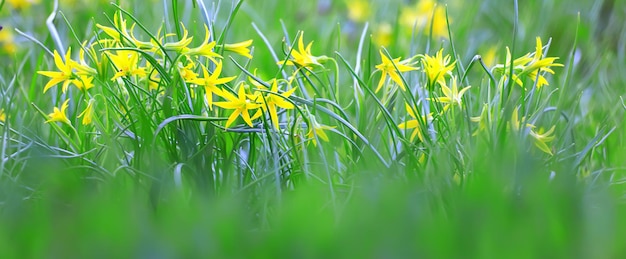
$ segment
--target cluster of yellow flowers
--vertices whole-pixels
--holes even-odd
[[[375,92],[379,92],[389,79],[403,91],[407,91],[407,86],[400,73],[421,70],[427,80],[427,88],[432,90],[437,97],[425,99],[444,106],[439,113],[440,117],[454,106],[462,110],[463,96],[472,86],[467,86],[462,88],[458,87],[459,79],[451,73],[455,68],[456,61],[452,63],[449,55],[443,55],[443,48],[433,56],[425,55],[417,55],[411,58],[403,60],[399,58],[391,59],[381,51],[380,52],[382,62],[375,67],[382,75]],[[554,73],[551,67],[563,66],[554,62],[559,58],[553,57],[544,57],[543,46],[539,36],[536,40],[536,51],[525,55],[513,61],[513,79],[515,83],[523,87],[522,77],[526,76],[532,79],[538,89],[549,84],[541,72]],[[518,113],[519,107],[515,107],[511,117],[509,129],[516,132],[523,128],[528,128],[528,132],[536,146],[545,153],[552,155],[552,152],[547,143],[554,140],[554,126],[546,131],[542,128],[535,130],[536,126],[526,122],[524,127],[520,127],[521,121],[525,121],[524,116],[520,121]],[[416,136],[420,141],[424,141],[421,125],[425,125],[433,120],[433,112],[421,116],[418,108],[406,102],[405,107],[408,114],[412,119],[397,125],[401,129],[414,129],[408,140],[414,141]],[[485,103],[480,116],[472,117],[471,121],[478,123],[478,128],[473,135],[477,135],[481,132],[489,129],[492,122],[490,109],[494,109]],[[511,63],[510,53],[507,47],[507,60],[505,64],[496,64],[492,70],[501,73],[501,80],[499,84],[503,85],[507,78],[507,72]],[[417,66],[418,62],[422,66]]]
[[[155,66],[165,67],[171,63],[170,52],[177,53],[175,65],[185,82],[198,86],[204,86],[209,105],[212,105],[211,97],[213,93],[223,93],[215,86],[229,82],[235,77],[219,78],[222,67],[221,56],[215,52],[216,42],[210,40],[209,30],[205,28],[206,35],[204,41],[197,47],[189,47],[194,37],[188,37],[188,32],[182,25],[184,33],[181,40],[174,42],[168,41],[173,35],[162,35],[160,30],[157,34],[159,38],[148,41],[140,41],[134,32],[135,23],[128,29],[126,20],[117,12],[114,17],[114,27],[109,27],[98,24],[97,27],[101,29],[108,38],[103,38],[92,43],[83,42],[77,61],[73,59],[69,48],[63,58],[55,49],[54,54],[54,63],[59,71],[37,71],[42,75],[51,79],[43,88],[44,93],[57,84],[62,83],[62,90],[65,94],[71,84],[83,94],[87,105],[83,112],[78,116],[83,118],[82,125],[92,124],[94,99],[89,91],[99,85],[103,85],[106,78],[109,64],[115,73],[107,80],[120,84],[130,83],[139,86],[145,86],[150,90],[161,92],[165,86],[161,79],[170,75],[159,74]],[[61,122],[71,126],[71,122],[66,115],[69,99],[66,99],[60,109],[55,107],[54,112],[49,114],[47,122]],[[241,43],[220,45],[222,49],[235,52],[251,58],[249,48],[253,41],[247,41]],[[200,57],[205,57],[217,67],[210,76],[205,65],[200,64]],[[149,55],[159,63],[156,64],[149,63],[140,52]],[[198,76],[194,70],[198,68],[202,69],[204,77]],[[89,57],[90,62],[85,61],[85,56]]]
[[[414,32],[422,33],[425,35],[430,35],[434,38],[447,38],[448,36],[446,13],[444,6],[438,3],[434,0],[419,0],[410,5],[402,5],[399,10],[399,15],[396,21],[383,20],[375,23],[372,35],[372,39],[377,45],[384,46],[389,46],[392,42],[392,38],[393,30],[391,24],[396,24],[400,27],[398,31],[406,35],[410,35]],[[359,23],[365,22],[371,19],[373,14],[372,10],[376,10],[374,1],[369,0],[344,0],[347,10],[347,16],[351,21]]]
[[[14,36],[13,31],[9,28],[5,27],[1,29],[0,30],[0,48],[1,52],[10,54],[15,53],[17,49],[17,45],[14,40]]]
[[[442,113],[448,110],[451,105],[457,105],[461,108],[463,95],[472,86],[468,86],[460,90],[457,85],[457,78],[451,74],[457,61],[450,63],[451,59],[449,55],[443,56],[443,48],[433,56],[427,54],[423,55],[417,55],[412,58],[400,61],[400,58],[392,59],[387,58],[382,51],[380,52],[382,61],[383,62],[375,67],[383,74],[379,82],[376,92],[381,89],[388,76],[399,86],[402,91],[407,90],[404,82],[398,73],[411,71],[422,70],[428,80],[428,85],[431,86],[439,85],[441,90],[441,96],[432,99],[443,105]],[[420,141],[424,141],[423,136],[421,132],[420,123],[424,124],[433,119],[433,113],[418,118],[416,110],[409,102],[405,102],[405,107],[407,112],[412,119],[397,125],[402,129],[414,129],[409,140],[414,142],[416,135]],[[417,65],[415,59],[420,59],[421,67],[413,66]],[[451,87],[449,87],[447,81],[449,78]],[[434,87],[427,87],[431,89]]]
[[[287,59],[277,62],[281,66],[295,66],[294,74],[285,78],[274,78],[264,81],[251,72],[246,80],[235,81],[236,76],[223,76],[224,63],[222,53],[229,51],[251,59],[250,47],[252,40],[231,44],[219,44],[212,39],[208,27],[204,26],[204,39],[197,45],[193,45],[193,38],[182,23],[179,34],[164,34],[162,28],[155,34],[150,34],[149,40],[143,40],[135,32],[136,22],[129,26],[120,11],[113,17],[113,26],[96,25],[102,32],[93,43],[83,42],[77,59],[72,59],[71,48],[63,55],[54,50],[55,71],[39,71],[38,74],[51,78],[43,89],[44,93],[56,85],[61,84],[61,92],[66,93],[70,86],[74,86],[82,99],[79,103],[71,103],[70,97],[76,95],[63,95],[62,104],[47,115],[47,123],[58,122],[72,126],[72,120],[67,115],[68,108],[74,106],[83,125],[91,125],[102,109],[96,109],[97,102],[91,92],[104,86],[111,85],[141,88],[144,93],[155,93],[160,96],[166,95],[174,80],[181,79],[189,96],[204,103],[202,113],[230,111],[224,127],[228,130],[239,117],[248,127],[256,128],[254,121],[260,118],[270,123],[277,132],[281,130],[280,114],[297,107],[291,97],[298,89],[296,73],[302,72],[306,74],[317,68],[324,68],[323,62],[332,59],[325,56],[316,56],[311,53],[312,41],[305,46],[303,34],[298,35],[296,46],[289,50]],[[462,86],[462,81],[453,74],[457,63],[441,49],[434,55],[420,54],[407,59],[393,58],[380,49],[381,63],[374,67],[381,75],[374,92],[385,90],[385,94],[393,93],[396,88],[413,95],[414,90],[426,90],[431,97],[416,102],[409,100],[405,102],[406,111],[410,119],[397,125],[401,129],[412,130],[409,141],[424,141],[423,126],[441,118],[449,111],[463,108],[464,96],[472,86]],[[550,68],[560,66],[554,57],[544,57],[544,47],[538,37],[535,52],[526,54],[512,61],[508,47],[506,64],[496,64],[491,71],[501,75],[500,86],[507,80],[513,63],[512,80],[520,86],[524,85],[523,77],[531,78],[538,89],[548,84],[543,74],[555,72]],[[524,118],[519,120],[517,107],[512,115],[510,129],[518,133],[523,121],[537,147],[548,154],[552,153],[547,143],[553,140],[554,126],[547,131],[524,122]],[[317,123],[314,116],[309,116],[307,137],[315,143],[316,137],[328,141],[325,131],[334,128]],[[485,105],[480,116],[471,118],[478,126],[474,136],[491,128],[491,117],[493,106]],[[417,89],[408,86],[403,73],[418,71],[426,81],[424,89]],[[126,87],[117,87],[122,98],[114,98],[120,102],[130,99]],[[428,102],[433,105],[425,112],[415,105]],[[120,113],[127,112],[128,105],[121,104]],[[299,107],[302,115],[306,115],[307,107]],[[214,110],[214,105],[221,109]]]
[[[50,0],[45,1],[37,0],[5,0],[9,7],[15,10],[25,10],[30,9],[33,5],[37,5],[39,4],[49,2],[47,1],[53,2]],[[77,4],[81,4],[84,6],[91,5],[92,7],[94,3],[98,2],[102,4],[109,2],[111,2],[107,0],[59,0],[59,3],[64,6],[76,6]],[[155,2],[155,0],[146,0],[150,2]]]
[[[514,60],[513,61],[513,79],[519,86],[523,86],[523,81],[519,78],[526,76],[533,80],[536,84],[537,89],[549,84],[540,71],[555,74],[551,67],[562,67],[563,65],[558,63],[554,63],[559,57],[551,57],[543,58],[543,45],[540,37],[536,37],[536,47],[534,53],[528,53]],[[493,67],[493,71],[503,75],[502,83],[507,79],[507,75],[511,68],[511,53],[507,46],[506,62],[503,64],[499,64]]]
[[[191,97],[203,96],[205,107],[203,114],[214,111],[214,106],[231,112],[225,124],[226,129],[230,128],[239,117],[250,127],[255,127],[253,121],[267,115],[274,129],[280,130],[279,114],[284,110],[295,109],[294,103],[288,99],[298,88],[293,86],[294,75],[287,80],[274,78],[267,81],[260,80],[256,74],[230,85],[237,76],[222,76],[224,65],[223,58],[219,51],[229,51],[251,59],[250,47],[252,40],[231,44],[219,44],[212,40],[208,27],[204,26],[205,38],[198,46],[192,46],[193,38],[182,23],[181,35],[177,41],[171,40],[176,34],[164,34],[161,29],[148,41],[143,41],[135,32],[136,23],[129,25],[120,12],[116,13],[113,20],[113,26],[95,25],[103,32],[94,43],[83,42],[77,59],[72,59],[71,48],[63,56],[55,50],[53,54],[57,71],[37,71],[50,79],[43,89],[44,93],[56,85],[61,85],[61,92],[66,93],[71,86],[75,86],[83,100],[82,112],[75,118],[82,118],[82,125],[91,125],[103,109],[94,108],[98,105],[94,98],[97,94],[90,93],[108,85],[131,86],[143,89],[139,92],[150,92],[164,95],[172,80],[177,76],[183,81]],[[311,43],[305,49],[301,34],[298,41],[298,48],[294,48],[289,58],[278,63],[285,65],[298,67],[297,73],[302,67],[322,66],[319,62],[324,56],[317,57],[311,54]],[[60,107],[54,107],[53,112],[48,114],[46,123],[57,122],[73,127],[72,120],[67,115],[69,106],[77,110],[81,107],[80,103],[70,103],[70,98],[66,96]],[[315,135],[328,142],[328,136],[323,131],[334,128],[318,124],[313,118],[308,118],[309,128],[307,135],[315,144]],[[129,94],[124,87],[117,87],[124,98],[114,98],[120,101],[129,100]],[[123,108],[129,105],[121,105],[120,112],[128,112]],[[197,92],[204,90],[204,94],[199,96]]]
[[[26,18],[37,16],[46,9],[35,7],[51,4],[53,0],[0,0],[3,3],[0,12],[0,18],[4,18],[4,16],[12,16],[18,14]],[[11,55],[16,53],[20,49],[20,44],[16,40],[14,29],[20,27],[9,19],[8,21],[3,21],[4,28],[0,31],[0,55],[7,54]],[[58,2],[61,10],[66,11],[79,10],[84,12],[86,8],[93,10],[104,4],[112,2],[108,0],[59,0]],[[160,0],[145,0],[144,2],[154,3]],[[129,1],[120,1],[119,4],[123,6]]]
[[[31,5],[38,4],[39,4],[40,0],[6,0],[6,3],[11,7],[14,9],[19,10],[27,9],[31,7]]]

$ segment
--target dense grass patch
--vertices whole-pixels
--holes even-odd
[[[0,257],[444,257],[554,257],[614,258],[626,255],[626,229],[624,139],[623,71],[626,9],[612,1],[395,1],[356,0],[334,1],[113,1],[31,1],[9,0],[0,3],[0,53],[4,65],[0,67],[0,219]]]

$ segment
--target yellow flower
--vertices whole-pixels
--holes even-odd
[[[513,79],[519,86],[523,86],[521,79],[515,74],[520,72],[524,69],[526,64],[532,61],[529,53],[523,56],[514,60],[513,61],[513,71],[514,69]],[[507,45],[506,50],[506,55],[505,64],[498,64],[494,66],[494,70],[502,74],[504,79],[508,78],[512,56],[510,50]]]
[[[536,83],[538,89],[539,88],[548,84],[547,80],[541,75],[537,76],[540,71],[544,71],[549,73],[554,74],[554,71],[550,67],[562,67],[564,64],[555,63],[553,62],[559,58],[557,57],[553,57],[543,58],[542,45],[541,38],[537,36],[536,41],[536,50],[532,59],[528,65],[523,69],[522,73],[528,73],[528,75],[533,81],[538,80]]]
[[[385,22],[375,26],[372,34],[372,38],[373,42],[380,46],[389,46],[392,42],[392,35],[393,31],[392,26],[388,23]]]
[[[83,125],[87,125],[92,123],[93,115],[93,105],[94,101],[92,98],[88,103],[87,107],[85,109],[78,117],[79,118],[83,117],[82,118],[82,123]]]
[[[31,5],[40,3],[39,2],[39,0],[6,0],[7,3],[15,9],[21,10],[30,8]]]
[[[313,42],[310,42],[305,49],[303,42],[304,33],[301,34],[298,40],[297,49],[291,49],[291,59],[287,60],[279,61],[278,64],[283,64],[292,66],[296,65],[299,67],[305,67],[310,68],[314,65],[322,66],[318,61],[320,57],[314,56],[311,53],[311,47]]]
[[[142,49],[147,49],[154,52],[158,49],[158,45],[152,40],[148,42],[141,41],[136,38],[133,31],[137,23],[133,23],[129,29],[127,29],[127,22],[122,16],[121,12],[115,12],[113,20],[113,27],[104,26],[100,24],[95,25],[102,30],[106,34],[112,38],[115,43],[124,45],[123,42],[128,42],[132,43],[136,47]]]
[[[216,85],[221,85],[229,82],[236,78],[235,76],[222,78],[219,78],[222,70],[222,63],[220,60],[217,64],[215,69],[210,76],[206,66],[202,65],[203,74],[203,78],[198,78],[189,82],[200,86],[204,86],[205,92],[205,96],[208,103],[209,109],[213,110],[212,109],[213,103],[213,93],[222,96],[227,91],[223,91]]]
[[[445,9],[437,4],[435,0],[420,0],[422,1],[417,1],[413,7],[403,8],[402,7],[399,19],[399,23],[408,33],[412,32],[414,28],[423,30],[425,34],[429,34],[432,26],[433,37],[448,37]]]
[[[536,51],[532,54],[528,53],[519,58],[515,59],[513,62],[513,68],[514,72],[513,77],[514,82],[520,86],[524,86],[520,76],[526,76],[533,80],[536,84],[537,88],[540,88],[548,83],[544,76],[538,73],[544,71],[553,74],[555,73],[550,67],[562,67],[563,65],[558,63],[554,63],[559,57],[553,57],[543,58],[543,48],[541,40],[538,36],[536,39]],[[511,55],[509,48],[507,47],[506,63],[494,66],[494,70],[502,74],[504,78],[507,78],[510,69]]]
[[[358,22],[366,22],[369,17],[371,13],[371,7],[369,1],[370,0],[345,0],[346,5],[348,10],[348,18],[353,21]]]
[[[275,127],[277,131],[279,128],[277,108],[290,109],[294,108],[293,104],[285,100],[293,94],[297,88],[292,88],[287,91],[280,93],[278,91],[278,80],[272,78],[270,91],[265,97],[260,97],[260,96],[256,98],[261,105],[262,110],[269,113],[272,123]]]
[[[523,116],[520,121],[519,116],[519,107],[516,107],[513,112],[511,116],[511,122],[510,120],[511,128],[512,128],[514,132],[518,132],[522,129],[521,125],[521,121],[525,121],[527,117]],[[525,126],[527,127],[531,127],[531,128],[535,127],[535,126],[529,123],[526,123]]]
[[[182,79],[186,82],[190,82],[195,80],[198,78],[198,74],[194,72],[194,67],[195,63],[191,62],[184,66],[181,62],[177,62],[179,73]]]
[[[72,65],[73,63],[70,58],[71,56],[71,49],[68,50],[65,56],[65,63],[62,59],[58,52],[54,49],[54,60],[55,64],[60,71],[39,71],[36,73],[52,78],[44,87],[44,93],[50,88],[55,85],[59,83],[63,82],[62,88],[64,93],[74,78],[72,70],[73,66]]]
[[[65,56],[65,63],[62,59],[58,52],[55,50],[53,54],[55,64],[60,71],[39,71],[36,73],[52,78],[44,87],[44,93],[53,86],[59,83],[63,82],[62,91],[66,92],[70,84],[73,84],[82,91],[87,90],[93,87],[93,78],[89,74],[97,74],[95,69],[88,67],[84,61],[84,51],[81,50],[80,63],[71,59],[71,49],[68,50]],[[75,68],[76,72],[73,72]]]
[[[46,123],[55,122],[59,122],[64,123],[71,126],[71,124],[65,113],[68,107],[69,99],[67,99],[62,105],[60,110],[58,107],[54,107],[54,109],[52,113],[48,114],[48,118],[49,118],[46,122]]]
[[[238,96],[234,96],[234,95],[227,91],[223,91],[222,96],[228,101],[222,102],[215,102],[216,106],[226,109],[232,109],[234,110],[227,120],[225,127],[228,128],[240,115],[248,126],[253,127],[252,118],[250,116],[249,110],[258,109],[261,105],[252,101],[248,99],[243,85],[240,85],[238,92]]]
[[[182,38],[179,41],[175,42],[170,42],[163,44],[163,48],[166,50],[174,51],[181,54],[187,50],[188,50],[188,45],[192,42],[193,38],[193,35],[192,37],[188,37],[188,30],[186,30],[185,26],[181,22],[181,25],[183,32]]]
[[[94,75],[98,74],[98,71],[103,71],[102,66],[101,60],[99,58],[101,54],[94,49],[94,45],[98,44],[98,42],[94,42],[91,46],[87,46],[88,42],[84,41],[79,51],[79,57],[78,62],[72,61],[75,69],[77,70],[77,73],[84,75]],[[89,66],[85,60],[85,53],[89,54],[90,57],[95,64],[96,68],[95,69]],[[87,52],[84,51],[87,50]]]
[[[481,57],[483,62],[488,69],[496,64],[497,56],[497,45],[496,47],[495,45],[488,48]]]
[[[551,127],[548,131],[544,131],[542,127],[537,131],[533,130],[537,127],[534,125],[526,122],[525,127],[530,129],[529,135],[533,138],[533,142],[537,148],[548,154],[552,155],[552,150],[548,147],[547,143],[553,141],[555,137],[553,135],[555,128],[555,126]],[[520,121],[518,113],[519,111],[519,107],[516,107],[512,113],[511,122],[510,122],[514,132],[518,132],[521,128],[520,123],[526,119],[523,116]]]
[[[544,131],[544,130],[545,129],[541,128],[536,132],[531,129],[530,134],[534,141],[535,146],[544,152],[550,155],[554,155],[553,154],[551,150],[548,146],[547,143],[553,141],[555,137],[553,134],[556,126],[552,126],[548,131]]]
[[[141,76],[145,76],[146,72],[144,68],[140,68],[138,64],[139,60],[139,56],[137,52],[128,50],[117,50],[115,55],[107,51],[108,56],[111,61],[116,69],[116,73],[111,80],[115,80],[123,76],[131,76],[136,75]]]
[[[455,66],[456,61],[450,64],[451,57],[449,55],[443,56],[443,49],[440,49],[435,56],[424,55],[422,61],[422,65],[426,74],[427,74],[429,80],[429,84],[433,84],[437,82],[441,84],[445,79],[445,75],[451,75],[453,70]]]
[[[249,76],[248,77],[248,81],[250,84],[256,88],[264,90],[268,90],[263,84],[255,80],[253,77]],[[257,73],[257,69],[254,69],[254,71],[252,73],[254,77],[258,77]],[[271,81],[270,82],[271,84]]]
[[[106,34],[113,39],[118,43],[123,43],[123,40],[126,39],[130,40],[131,36],[128,32],[127,28],[126,21],[122,16],[120,12],[116,12],[113,18],[114,26],[110,27],[104,26],[100,24],[95,25],[100,29]]]
[[[424,140],[420,126],[420,122],[417,119],[417,117],[411,106],[407,103],[405,103],[405,108],[407,112],[413,119],[402,123],[397,126],[401,129],[414,129],[409,139],[412,143],[417,135],[420,141]],[[424,122],[427,122],[427,120],[432,120],[432,114],[428,114],[428,116],[421,116],[421,120]]]
[[[70,81],[79,89],[79,90],[84,91],[94,87],[94,84],[92,83],[94,78],[89,76],[79,75],[78,74],[78,78]]]
[[[224,50],[233,52],[243,56],[249,59],[252,59],[252,56],[250,54],[250,50],[249,48],[253,42],[253,40],[248,40],[242,42],[230,44],[225,44],[224,46]]]
[[[400,58],[398,58],[391,60],[380,50],[379,52],[381,57],[382,62],[380,64],[376,65],[376,69],[380,70],[382,74],[375,92],[378,92],[382,87],[386,80],[388,75],[396,84],[398,84],[403,91],[407,91],[404,83],[398,73],[416,70],[419,68],[410,66],[409,60],[400,61]]]
[[[6,120],[6,114],[4,110],[5,109],[0,109],[0,121],[5,122]]]
[[[528,53],[518,58],[514,60],[513,61],[513,68],[514,70],[519,69],[524,69],[526,64],[532,61],[533,57],[530,57],[530,53]],[[506,58],[504,66],[505,66],[505,70],[508,71],[508,67],[511,62],[511,54],[510,50],[507,45],[506,49],[507,53]]]
[[[451,80],[452,82],[452,87],[450,88],[446,85],[445,81],[441,81],[442,92],[444,96],[442,97],[438,97],[434,98],[439,102],[445,104],[442,111],[446,111],[450,106],[454,104],[459,106],[460,109],[462,106],[462,98],[464,93],[472,87],[468,86],[459,91],[457,86],[456,77],[453,76]]]
[[[474,122],[478,123],[478,128],[472,133],[472,137],[477,135],[481,132],[487,130],[492,121],[489,111],[489,104],[485,103],[482,110],[480,115],[476,117],[472,117],[469,119],[473,122]]]
[[[14,54],[17,50],[17,46],[14,41],[14,38],[13,31],[8,28],[2,28],[4,29],[0,29],[0,46],[5,53]]]
[[[134,29],[136,25],[134,22],[129,31],[130,41],[138,48],[150,51],[150,52],[159,53],[158,51],[161,51],[159,44],[163,47],[163,42],[165,37],[159,38],[158,42],[154,39],[151,38],[149,42],[143,41],[137,39],[134,33]],[[162,28],[163,27],[160,27],[156,35],[160,35]]]
[[[207,57],[215,63],[216,62],[214,58],[222,58],[220,55],[214,52],[214,49],[216,45],[216,41],[210,41],[210,37],[211,35],[206,25],[204,25],[205,31],[205,37],[201,45],[195,48],[190,48],[186,47],[182,49],[181,54],[186,55],[193,56],[197,55]]]
[[[309,130],[306,135],[306,137],[315,145],[313,146],[317,146],[316,136],[320,138],[322,140],[326,142],[330,141],[328,136],[325,131],[326,130],[331,130],[335,128],[334,126],[320,125],[322,124],[317,123],[317,122],[314,117],[311,117],[310,120]]]

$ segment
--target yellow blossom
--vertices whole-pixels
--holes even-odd
[[[253,101],[248,99],[243,85],[240,85],[238,92],[238,96],[236,96],[227,91],[223,91],[222,96],[228,101],[220,102],[215,102],[216,106],[226,109],[232,109],[233,111],[229,117],[226,123],[225,127],[227,128],[240,116],[248,126],[253,127],[252,119],[253,119],[250,115],[250,110],[258,109],[261,105]]]
[[[192,62],[190,62],[186,65],[184,65],[180,62],[178,62],[177,65],[181,78],[186,82],[190,82],[195,80],[198,78],[198,74],[194,72],[194,65],[196,65]]]
[[[400,61],[400,58],[398,58],[391,60],[381,50],[379,51],[381,58],[382,62],[380,64],[376,65],[376,69],[380,70],[382,74],[375,92],[378,92],[382,87],[386,80],[388,75],[396,84],[398,84],[403,91],[406,91],[406,88],[399,73],[416,70],[419,68],[410,66],[409,60]]]
[[[91,124],[93,119],[93,105],[94,101],[92,98],[88,103],[88,104],[84,111],[80,114],[79,114],[78,118],[81,118],[82,116],[82,124],[85,125]]]
[[[60,71],[38,71],[37,73],[51,78],[49,82],[44,86],[44,93],[50,88],[55,85],[59,83],[63,82],[62,90],[63,89],[64,93],[74,78],[73,71],[73,63],[70,58],[71,56],[71,49],[68,50],[65,56],[65,63],[57,51],[55,49],[53,55],[55,64]]]
[[[192,37],[188,37],[188,31],[185,27],[184,24],[181,23],[183,34],[180,40],[176,42],[170,42],[163,44],[163,48],[166,50],[174,51],[182,54],[184,52],[188,49],[188,45],[192,42],[193,38],[193,35]]]
[[[514,60],[513,61],[513,71],[514,69],[513,79],[519,86],[523,86],[521,79],[515,74],[520,72],[524,69],[526,64],[532,61],[529,53],[523,56]],[[505,64],[498,64],[494,66],[494,70],[503,74],[503,78],[508,78],[511,62],[512,56],[509,48],[506,46],[506,55]]]
[[[37,4],[41,1],[37,0],[6,0],[6,3],[15,9],[21,10],[30,8],[31,5]]]
[[[89,76],[79,75],[77,79],[71,80],[71,81],[79,90],[84,91],[89,90],[89,89],[94,87],[93,80],[94,78]]]
[[[65,56],[65,62],[62,58],[59,53],[55,50],[53,54],[55,64],[59,71],[38,71],[37,73],[51,78],[49,82],[44,87],[44,93],[53,86],[59,83],[62,83],[62,91],[66,92],[70,84],[73,84],[82,91],[93,87],[93,78],[90,74],[97,74],[94,69],[87,66],[83,59],[84,58],[81,54],[81,63],[75,61],[71,59],[71,49],[68,50]]]
[[[157,51],[158,45],[152,40],[148,42],[141,41],[136,38],[134,34],[134,29],[137,23],[133,23],[129,29],[127,29],[127,22],[122,16],[121,12],[115,12],[113,19],[113,27],[110,27],[99,24],[95,25],[102,30],[106,34],[113,39],[114,43],[120,44],[124,45],[125,42],[130,42],[136,47],[142,49],[147,49],[153,52]]]
[[[536,126],[526,122],[525,127],[529,129],[529,135],[533,138],[533,142],[535,146],[544,152],[551,155],[553,154],[551,150],[546,143],[553,141],[555,137],[554,138],[553,134],[555,130],[555,126],[551,127],[548,131],[544,131],[543,127],[538,129],[540,130],[535,131]],[[519,116],[519,107],[516,107],[513,112],[510,122],[514,132],[519,132],[521,128],[521,121],[525,121],[525,117],[522,117],[520,121]]]
[[[79,51],[79,57],[78,62],[74,62],[74,67],[78,72],[79,74],[86,75],[94,75],[98,74],[98,71],[102,71],[102,66],[101,59],[99,58],[101,54],[96,51],[94,47],[98,42],[93,43],[91,46],[87,46],[87,41],[84,41]],[[85,54],[87,53],[91,59],[95,64],[96,68],[91,68],[85,60]]]
[[[397,126],[401,129],[414,129],[409,139],[409,141],[413,142],[416,136],[417,136],[420,141],[424,141],[423,135],[422,134],[422,130],[420,125],[420,121],[417,120],[417,117],[411,106],[407,103],[405,103],[405,108],[410,117],[414,118],[412,119],[402,123]],[[427,120],[432,120],[432,114],[428,114],[428,116],[421,116],[421,119],[423,122],[427,122]]]
[[[112,27],[105,26],[100,24],[95,25],[100,29],[106,34],[113,39],[118,43],[123,43],[124,39],[129,39],[130,41],[131,37],[127,29],[126,20],[122,16],[120,12],[115,12],[113,19],[114,26]]]
[[[533,139],[535,146],[544,152],[550,155],[553,155],[552,150],[548,147],[547,143],[553,141],[555,137],[553,134],[555,130],[555,126],[552,126],[548,131],[544,131],[544,130],[545,129],[541,128],[536,132],[531,129],[530,134],[530,135]]]
[[[265,85],[259,82],[254,78],[250,76],[248,76],[248,82],[253,86],[256,88],[264,90],[268,90],[267,87],[263,86]],[[253,73],[252,73],[254,77],[258,77],[257,73],[257,69],[254,69]],[[270,84],[271,86],[271,81]]]
[[[278,80],[274,79],[270,81],[271,84],[270,93],[266,93],[268,94],[263,97],[256,97],[257,102],[261,103],[261,107],[263,111],[269,113],[271,121],[277,131],[279,129],[279,125],[278,118],[277,108],[288,109],[292,109],[295,107],[292,103],[285,100],[293,94],[297,88],[292,88],[284,92],[279,93],[278,88]]]
[[[433,37],[448,37],[445,10],[442,6],[438,5],[435,0],[421,0],[416,2],[414,6],[402,8],[399,19],[399,24],[408,32],[412,32],[414,27],[415,29],[422,30],[427,34],[429,33],[432,26]]]
[[[498,48],[494,45],[494,46],[489,47],[481,56],[483,62],[487,68],[490,68],[496,64],[497,56],[497,52]]]
[[[5,109],[0,109],[0,121],[5,122],[6,120],[6,114],[4,110]]]
[[[164,37],[160,38],[158,42],[154,39],[151,38],[149,42],[138,40],[134,33],[134,29],[136,25],[134,22],[129,31],[130,40],[136,47],[142,49],[147,50],[151,52],[162,54],[162,53],[157,52],[161,50],[159,45],[163,46]],[[160,33],[162,29],[162,27],[160,27],[156,35],[160,35]]]
[[[3,52],[11,54],[16,52],[17,50],[17,46],[14,41],[14,36],[13,31],[8,28],[4,28],[0,30],[0,47],[3,51]]]
[[[451,75],[457,61],[450,63],[451,58],[449,55],[443,56],[443,49],[440,49],[435,56],[424,55],[422,61],[422,65],[426,74],[427,74],[429,80],[429,84],[440,83],[444,82],[445,78],[445,75]]]
[[[108,56],[111,61],[116,69],[116,73],[111,80],[115,80],[118,78],[125,76],[131,76],[136,75],[141,76],[145,76],[146,72],[144,68],[139,67],[139,55],[136,51],[124,50],[117,50],[115,55],[107,51]]]
[[[451,80],[452,82],[452,86],[450,89],[445,82],[446,81],[441,81],[442,92],[444,96],[440,97],[433,98],[444,105],[443,111],[447,111],[450,105],[457,105],[462,108],[462,98],[464,93],[472,87],[468,86],[460,90],[458,90],[456,77],[453,76]]]
[[[54,109],[52,113],[48,114],[48,119],[45,123],[55,122],[59,122],[64,123],[71,126],[71,124],[67,116],[66,115],[66,111],[68,107],[69,99],[65,100],[67,101],[64,101],[60,110],[58,107],[54,107]]]
[[[345,0],[346,5],[348,10],[348,18],[353,21],[358,22],[363,22],[367,21],[371,14],[371,4],[370,6],[369,0]]]
[[[220,55],[214,52],[214,49],[216,45],[216,41],[210,41],[211,35],[206,25],[204,25],[205,33],[205,38],[200,46],[194,48],[190,48],[186,47],[182,49],[181,54],[185,55],[194,56],[202,56],[206,57],[215,62],[215,58],[222,58]]]
[[[473,122],[479,123],[478,124],[478,128],[472,133],[472,137],[477,135],[481,132],[487,130],[487,129],[491,124],[492,120],[489,111],[489,104],[485,103],[482,110],[480,115],[476,117],[472,117],[469,119]]]
[[[249,59],[252,59],[252,56],[250,55],[250,51],[249,47],[253,44],[253,40],[248,40],[242,42],[230,44],[225,44],[224,46],[224,50],[233,52],[243,56]]]
[[[526,120],[526,118],[525,116],[520,119],[519,116],[519,107],[516,107],[513,112],[511,116],[511,122],[510,120],[511,127],[514,132],[518,132],[522,129],[521,124],[521,122]],[[531,127],[531,128],[535,127],[535,126],[529,123],[526,123],[525,126],[527,127]]]
[[[388,23],[381,23],[374,27],[372,35],[372,38],[373,42],[380,46],[389,46],[392,42],[392,35],[393,31],[392,26]]]
[[[306,137],[315,145],[313,146],[317,146],[316,136],[320,139],[326,142],[330,141],[328,136],[325,131],[334,129],[336,127],[332,126],[322,125],[318,123],[317,122],[314,117],[311,117],[310,120],[309,130],[306,135]]]
[[[222,70],[222,63],[220,60],[216,65],[216,67],[212,74],[209,73],[206,67],[202,65],[203,74],[203,78],[198,78],[189,82],[204,87],[205,91],[205,95],[209,108],[212,109],[213,103],[213,93],[222,96],[225,91],[216,86],[227,83],[235,79],[236,76],[219,78]]]
[[[298,39],[297,49],[295,48],[291,50],[291,59],[287,60],[279,61],[278,64],[283,64],[292,66],[295,65],[302,67],[312,68],[312,65],[321,65],[318,60],[322,57],[313,56],[311,53],[311,47],[313,42],[310,42],[305,48],[303,43],[304,33],[301,33]]]
[[[523,87],[523,83],[520,77],[522,76],[526,76],[533,80],[538,88],[549,84],[545,78],[540,72],[544,72],[555,74],[551,67],[562,67],[563,65],[558,63],[554,63],[559,57],[551,57],[543,58],[543,48],[541,40],[538,36],[536,39],[536,46],[534,54],[528,53],[514,60],[513,61],[513,79],[516,84]],[[505,64],[499,64],[494,67],[494,71],[501,73],[504,78],[508,78],[508,75],[511,68],[510,66],[511,62],[511,54],[509,48],[507,47],[506,59]]]
[[[537,80],[536,84],[538,88],[548,84],[547,80],[541,75],[537,75],[540,71],[544,71],[554,75],[554,71],[550,67],[562,67],[564,64],[554,63],[559,57],[553,57],[543,58],[543,46],[540,37],[536,37],[536,50],[534,54],[531,62],[523,69],[522,73],[528,73],[528,75],[533,81]]]

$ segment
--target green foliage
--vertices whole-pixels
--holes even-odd
[[[373,0],[317,1],[114,1],[12,1],[0,3],[0,55],[4,61],[0,74],[0,258],[47,257],[497,257],[617,258],[625,256],[626,178],[623,85],[625,29],[615,25],[626,15],[626,9],[610,1],[452,1],[377,1]]]

